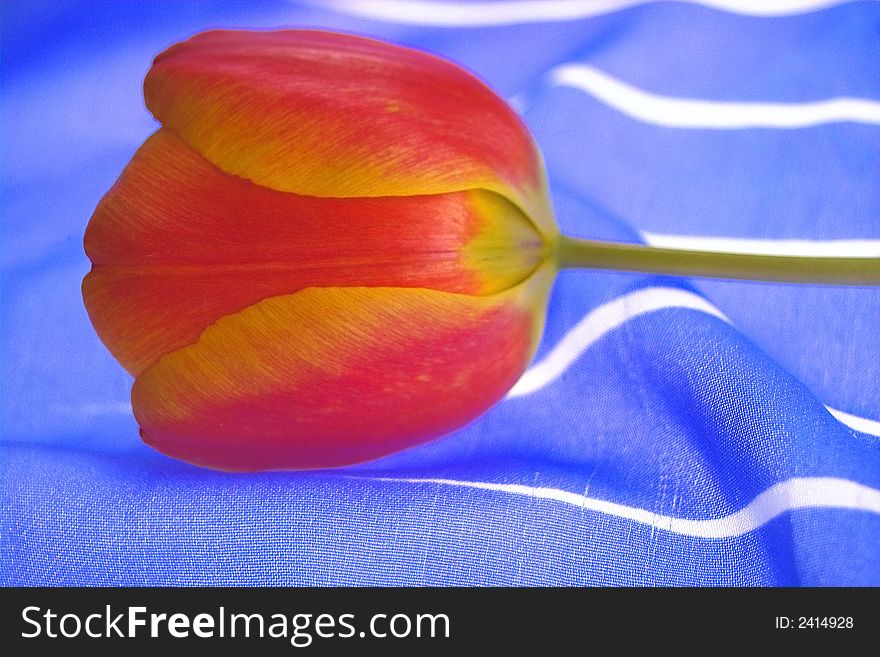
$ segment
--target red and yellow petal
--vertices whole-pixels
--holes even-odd
[[[172,133],[162,128],[144,144],[96,210],[85,236],[86,251],[95,266],[82,285],[85,303],[97,332],[121,363],[136,375],[166,353],[193,343],[210,323],[269,297],[291,294],[306,287],[370,286],[423,288],[479,295],[495,294],[524,280],[545,258],[547,246],[517,207],[498,195],[482,190],[423,196],[363,198],[322,198],[275,191],[223,172],[191,149]]]
[[[375,458],[449,432],[481,414],[510,388],[527,364],[535,344],[535,305],[544,294],[531,282],[490,297],[478,297],[431,290],[350,287],[301,290],[295,294],[268,299],[217,321],[193,344],[163,357],[137,379],[131,396],[144,441],[168,455],[205,466],[231,470],[295,469],[339,466]]]
[[[109,349],[136,378],[131,400],[145,440],[161,451],[193,463],[230,470],[332,467],[372,459],[446,433],[476,417],[502,396],[523,372],[537,345],[556,268],[550,253],[556,238],[540,156],[522,122],[505,103],[464,70],[430,55],[367,39],[317,31],[210,32],[161,53],[145,81],[145,100],[164,127],[145,143],[96,210],[84,238],[93,269],[83,282],[84,300],[96,330]]]
[[[480,81],[456,65],[425,53],[361,37],[317,31],[289,30],[274,32],[211,31],[175,45],[158,56],[145,81],[145,101],[157,119],[221,169],[276,190],[323,197],[367,197],[435,194],[479,188],[495,191],[521,206],[546,237],[556,233],[546,195],[543,166],[529,133],[515,113]]]

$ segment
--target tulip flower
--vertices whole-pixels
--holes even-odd
[[[227,470],[297,469],[340,466],[371,459],[444,435],[478,416],[503,396],[527,367],[540,339],[549,293],[559,265],[753,277],[755,257],[682,252],[629,245],[610,245],[561,237],[553,220],[540,153],[519,117],[480,81],[452,63],[424,53],[368,39],[322,31],[277,32],[208,32],[171,47],[157,57],[144,83],[147,106],[162,125],[141,147],[96,209],[85,233],[85,248],[93,266],[83,283],[84,302],[99,337],[135,379],[131,401],[144,441],[168,455],[204,466]],[[764,259],[764,277],[798,280],[815,271],[813,262],[775,264]],[[839,280],[848,265],[854,282],[864,282],[863,265],[837,261],[812,278]]]

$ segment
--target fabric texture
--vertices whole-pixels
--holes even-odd
[[[722,2],[346,2],[20,2],[4,4],[2,16],[2,505],[0,584],[14,585],[880,585],[880,290],[748,283],[591,271],[563,271],[554,287],[544,339],[533,364],[510,394],[480,419],[442,439],[368,464],[331,471],[225,475],[163,457],[140,441],[129,403],[131,379],[97,339],[83,307],[79,285],[88,268],[81,237],[93,209],[141,143],[158,127],[143,105],[142,82],[154,55],[172,43],[207,28],[317,27],[373,36],[449,57],[478,75],[520,111],[545,156],[556,217],[564,233],[595,239],[831,255],[880,255],[880,2]]]

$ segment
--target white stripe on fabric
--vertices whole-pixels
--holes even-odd
[[[57,413],[68,416],[84,416],[89,417],[115,415],[132,415],[132,407],[129,401],[112,401],[108,402],[75,404],[59,404],[53,408]]]
[[[671,128],[712,129],[774,128],[785,129],[805,128],[829,123],[848,122],[871,124],[880,124],[880,102],[861,98],[839,97],[813,102],[797,103],[729,102],[655,95],[623,82],[596,68],[582,64],[564,64],[552,70],[548,76],[552,84],[574,88],[589,94],[598,100],[634,119],[647,123]]]
[[[674,288],[652,287],[629,293],[596,307],[576,324],[541,361],[530,367],[508,393],[507,397],[518,397],[527,395],[548,385],[560,376],[592,345],[607,334],[633,318],[662,309],[681,308],[699,311],[716,317],[730,324],[730,321],[720,310],[696,293]]]
[[[93,403],[83,405],[75,409],[80,413],[87,416],[118,415],[131,415],[133,411],[130,402],[119,402]]]
[[[880,422],[866,418],[850,414],[826,405],[825,407],[837,420],[855,430],[864,433],[880,437]]]
[[[643,240],[650,245],[665,248],[745,253],[759,255],[777,255],[815,257],[854,257],[875,258],[880,257],[880,240],[874,239],[808,240],[792,239],[758,239],[665,234],[642,232]]]
[[[433,478],[379,478],[371,480],[417,484],[432,484],[485,490],[559,502],[582,509],[633,521],[658,529],[685,536],[716,539],[738,537],[758,529],[780,515],[798,509],[843,509],[880,514],[880,490],[845,479],[824,477],[803,477],[789,479],[771,486],[755,497],[748,505],[736,512],[719,518],[698,520],[682,518],[654,513],[645,509],[614,503],[559,489],[515,484],[506,484]]]
[[[312,0],[310,4],[353,15],[387,22],[438,27],[479,27],[577,20],[610,13],[640,5],[654,4],[662,0],[511,0],[499,2],[462,2],[434,0]],[[847,4],[856,0],[763,0],[759,2],[751,0],[676,0],[681,4],[691,4],[742,15],[766,17],[790,16],[818,11],[838,5]]]
[[[607,334],[632,319],[656,311],[667,309],[687,309],[705,313],[726,322],[731,323],[724,313],[696,293],[675,288],[651,287],[631,292],[599,306],[591,311],[563,336],[544,358],[530,367],[508,393],[506,399],[522,397],[534,393],[555,381],[590,347]],[[880,422],[858,416],[823,405],[839,422],[857,431],[880,437]]]

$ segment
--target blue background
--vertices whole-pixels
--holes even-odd
[[[880,292],[876,289],[740,283],[592,272],[564,272],[555,287],[538,363],[597,308],[631,293],[703,297],[733,322],[693,309],[668,307],[630,318],[597,338],[554,380],[530,394],[504,400],[476,422],[436,442],[368,464],[338,471],[233,475],[208,471],[166,458],[140,443],[128,403],[131,380],[98,340],[83,309],[79,285],[89,266],[82,248],[82,233],[97,202],[156,124],[143,105],[141,83],[153,57],[169,45],[207,28],[321,27],[374,36],[447,56],[476,73],[505,98],[515,97],[546,158],[559,224],[566,233],[634,242],[646,231],[665,234],[818,241],[880,238],[880,127],[872,122],[835,121],[807,128],[689,129],[638,121],[579,89],[550,84],[548,73],[565,62],[589,65],[653,95],[714,101],[803,103],[841,96],[877,101],[880,96],[880,3],[854,2],[787,16],[759,17],[720,11],[689,3],[649,3],[580,19],[476,27],[416,25],[290,2],[3,2],[2,17],[2,508],[0,582],[7,585],[188,584],[541,584],[880,585],[880,393]],[[859,431],[831,416],[825,405],[867,419]]]

